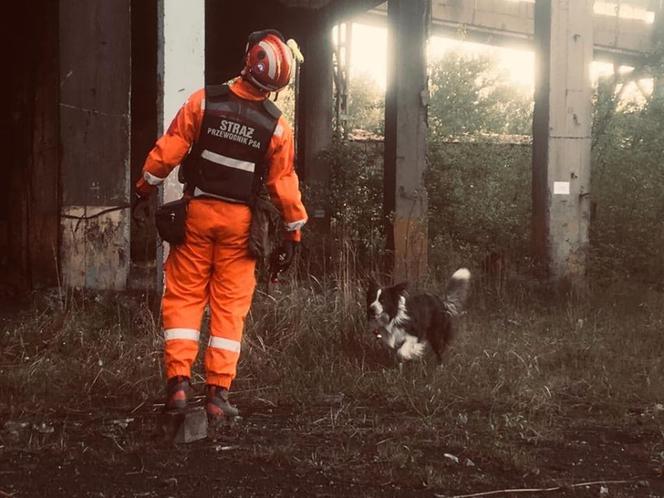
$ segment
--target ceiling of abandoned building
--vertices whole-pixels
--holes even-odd
[[[296,7],[305,8],[318,9],[334,2],[334,0],[278,0],[283,4],[289,7]]]

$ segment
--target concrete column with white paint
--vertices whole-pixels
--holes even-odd
[[[158,91],[160,101],[158,109],[159,129],[160,134],[166,130],[182,105],[186,102],[188,96],[205,85],[205,0],[160,0],[158,5],[159,25],[158,63],[161,87]],[[163,201],[168,202],[182,196],[182,186],[177,180],[177,169],[165,180],[163,188]]]
[[[205,86],[205,0],[158,0],[158,68],[160,79],[160,86],[157,90],[159,100],[158,109],[158,131],[160,135],[165,132],[181,107],[192,93]],[[161,201],[165,203],[182,197],[183,186],[178,179],[178,165],[164,182],[160,192]],[[157,288],[161,290],[163,283],[162,264],[168,256],[169,244],[164,242],[157,249]]]
[[[586,272],[589,244],[592,108],[592,91],[590,70],[593,54],[593,0],[537,0],[535,12],[536,73],[535,107],[533,131],[533,239],[535,256],[545,277],[554,283],[583,284]]]

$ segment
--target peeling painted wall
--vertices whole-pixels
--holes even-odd
[[[64,218],[61,225],[62,231],[61,251],[63,272],[62,277],[65,286],[79,288],[123,290],[127,282],[127,272],[129,264],[129,234],[130,224],[128,211],[113,211],[88,220],[80,220]],[[68,206],[62,209],[64,215],[76,217],[85,216],[89,217],[114,206]]]

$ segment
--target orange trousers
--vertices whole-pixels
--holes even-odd
[[[251,215],[249,206],[212,199],[197,199],[191,200],[188,207],[185,242],[180,246],[172,247],[165,265],[165,287],[162,303],[162,310],[165,341],[164,356],[167,379],[176,376],[191,376],[191,367],[197,356],[202,317],[206,304],[210,309],[210,336],[205,358],[206,383],[228,388],[235,377],[245,319],[250,307],[255,286],[255,260],[247,253]]]

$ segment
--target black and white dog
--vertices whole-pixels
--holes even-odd
[[[462,267],[454,273],[448,283],[444,298],[428,294],[419,294],[411,297],[406,294],[407,283],[401,283],[389,288],[381,288],[373,281],[367,293],[367,308],[370,330],[389,347],[395,350],[400,362],[422,357],[428,344],[440,362],[444,351],[454,336],[454,318],[462,312],[470,288],[470,271]]]

